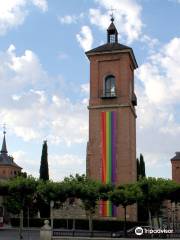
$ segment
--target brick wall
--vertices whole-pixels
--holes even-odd
[[[134,90],[133,67],[129,53],[113,53],[109,54],[101,54],[90,56],[90,89],[89,112],[89,139],[87,147],[87,175],[91,178],[97,180],[101,180],[101,161],[102,157],[101,132],[101,111],[116,111],[117,116],[116,149],[117,149],[116,156],[116,184],[118,185],[126,183],[131,183],[136,181],[136,116],[135,109],[131,102],[132,94]],[[116,80],[115,82],[117,98],[102,99],[104,85],[104,80],[106,76],[111,74],[114,75]],[[136,206],[128,207],[128,213],[127,211],[128,220],[136,220]],[[118,213],[118,217],[123,218],[123,210],[119,207]]]

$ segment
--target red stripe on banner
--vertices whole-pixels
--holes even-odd
[[[107,138],[107,127],[106,129],[107,121],[106,122],[107,117],[106,119],[107,112],[103,112],[104,120],[104,127],[103,125],[104,131],[104,142],[103,140],[104,144],[104,183],[108,182],[107,181],[106,177],[107,173],[106,175],[107,171],[107,144],[106,146]],[[104,201],[104,215],[102,216],[107,216],[107,201]]]

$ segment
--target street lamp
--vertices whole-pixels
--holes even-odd
[[[54,201],[50,201],[50,210],[51,224],[51,228],[53,232],[53,213]]]

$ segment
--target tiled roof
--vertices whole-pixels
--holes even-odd
[[[107,52],[122,50],[128,49],[131,50],[133,49],[125,45],[118,43],[107,43],[91,50],[86,52],[86,55],[88,55],[92,53],[104,52],[109,51]]]
[[[171,160],[171,161],[176,160],[180,160],[180,152],[176,152],[175,154],[176,154]]]
[[[87,51],[86,54],[87,56],[99,54],[104,53],[118,52],[127,52],[125,51],[129,52],[133,61],[135,68],[139,67],[138,66],[133,50],[133,49],[125,45],[118,43],[107,43],[91,50]]]
[[[2,146],[0,153],[0,166],[6,166],[4,165],[9,166],[13,166],[18,168],[22,168],[21,167],[17,165],[14,161],[13,157],[8,155],[7,146],[6,148],[6,144],[5,131],[4,134]]]

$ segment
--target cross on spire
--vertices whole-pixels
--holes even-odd
[[[4,134],[2,146],[1,151],[1,153],[6,154],[7,154],[6,140],[5,136],[6,132],[6,125],[4,122],[3,127],[3,134]]]
[[[110,10],[111,14],[110,12],[111,22],[114,22],[114,15],[113,11],[116,11],[117,9],[111,7],[113,6],[111,6]]]
[[[6,123],[4,123],[3,126],[3,133],[6,134]]]
[[[107,43],[113,44],[118,43],[118,33],[116,28],[114,24],[114,18],[113,11],[116,9],[111,8],[110,12],[111,11],[110,17],[111,15],[111,22],[107,30]]]

